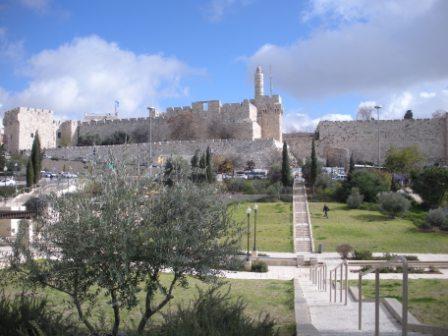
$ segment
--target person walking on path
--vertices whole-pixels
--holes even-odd
[[[323,213],[324,213],[323,217],[328,218],[328,212],[330,211],[329,207],[325,204],[324,203],[323,209]]]

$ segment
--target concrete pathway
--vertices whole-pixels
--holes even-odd
[[[294,241],[294,248],[295,252],[312,252],[313,246],[312,232],[307,199],[306,191],[304,181],[301,177],[294,179],[293,194],[293,209]]]
[[[305,324],[308,328],[310,322],[313,325],[321,335],[373,335],[375,324],[374,316],[375,314],[375,307],[373,302],[363,302],[362,325],[362,331],[358,331],[358,304],[349,296],[347,305],[340,303],[329,303],[329,291],[318,291],[317,287],[309,279],[309,273],[307,269],[301,268],[296,282],[296,302],[302,300],[302,305],[299,309],[303,311],[303,303],[306,302],[310,321],[305,318]],[[401,335],[401,327],[389,314],[384,307],[380,306],[380,335]],[[298,335],[316,335],[314,334],[301,331],[301,323],[300,316],[297,316],[298,330]],[[407,333],[411,336],[423,335],[418,333]]]

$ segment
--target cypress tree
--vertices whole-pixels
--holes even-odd
[[[288,153],[287,144],[286,142],[283,143],[282,160],[282,166],[281,177],[282,183],[285,187],[290,185],[292,180],[291,177],[291,172],[289,162],[289,157]]]
[[[355,168],[354,165],[355,165],[354,162],[353,154],[351,154],[350,157],[349,165],[349,169],[347,175],[347,180],[350,181]]]
[[[34,169],[33,164],[31,158],[29,158],[27,163],[26,170],[26,183],[27,187],[32,187],[34,183]]]
[[[4,171],[4,167],[5,167],[7,162],[6,161],[6,154],[5,149],[3,143],[0,147],[0,171]]]
[[[40,141],[39,135],[37,131],[36,132],[32,146],[31,155],[30,159],[31,158],[33,170],[33,184],[37,184],[39,182],[42,163],[42,157]]]
[[[191,162],[191,167],[193,168],[197,168],[199,163],[199,150],[196,150],[192,158],[191,159],[190,164]]]
[[[315,141],[313,138],[312,142],[311,157],[310,177],[310,185],[313,187],[317,177],[318,172],[317,171],[317,160],[315,148]]]
[[[206,179],[208,183],[213,183],[214,181],[213,169],[212,164],[212,154],[210,148],[211,147],[207,147],[205,158],[206,164]]]
[[[199,163],[199,167],[203,169],[207,168],[206,167],[206,155],[203,153],[200,158]]]

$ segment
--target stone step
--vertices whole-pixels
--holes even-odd
[[[371,331],[362,331],[342,330],[344,331],[336,330],[320,330],[320,336],[373,336],[375,332]],[[380,330],[380,335],[383,336],[402,336],[402,332],[401,331],[391,332],[381,332]],[[424,336],[427,334],[423,334],[414,332],[408,332],[407,335],[410,336]]]

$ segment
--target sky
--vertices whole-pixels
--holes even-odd
[[[119,116],[124,117],[146,116],[146,106],[154,106],[161,111],[170,106],[185,106],[194,101],[218,99],[222,102],[238,102],[254,96],[253,71],[259,64],[265,69],[265,93],[269,93],[269,72],[271,77],[272,93],[281,95],[284,103],[284,131],[312,131],[320,120],[356,120],[359,111],[370,111],[376,105],[382,105],[380,119],[401,119],[407,109],[412,109],[415,118],[429,118],[435,111],[448,109],[448,0],[189,0],[139,1],[79,0],[75,1],[37,0],[0,0],[0,112],[19,106],[52,109],[59,119],[82,119],[85,113],[113,113],[115,101],[119,101]]]

